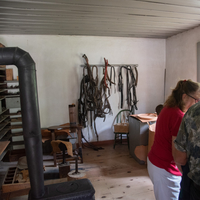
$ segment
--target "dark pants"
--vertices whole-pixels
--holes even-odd
[[[187,162],[185,166],[182,166],[182,171],[183,171],[181,184],[181,188],[179,196],[179,200],[190,200],[190,189],[189,189],[191,185],[192,181],[187,175],[189,171],[189,166]]]
[[[194,183],[192,183],[190,187],[190,199],[187,200],[200,200],[200,188],[195,187]]]

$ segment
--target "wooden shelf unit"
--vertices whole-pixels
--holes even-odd
[[[8,150],[6,150],[10,142],[11,141],[0,141],[0,160],[3,158],[7,151]]]
[[[14,145],[24,143],[23,141],[21,142],[19,141],[13,142],[13,136],[21,136],[21,130],[13,131],[15,127],[17,128],[21,127],[21,113],[10,113],[13,107],[15,111],[15,105],[20,105],[19,98],[20,97],[19,93],[19,89],[18,80],[6,80],[6,67],[0,67],[0,142],[4,142],[0,144],[0,149],[5,142],[9,146],[2,152],[0,152],[0,161],[1,161],[6,153],[6,149],[12,150]],[[10,102],[14,102],[12,106],[9,107],[8,104],[10,104]],[[20,106],[17,109],[21,110]],[[14,132],[20,132],[18,133],[12,133]]]

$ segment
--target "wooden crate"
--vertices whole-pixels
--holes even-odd
[[[30,189],[30,181],[22,182],[24,183],[19,183],[15,181],[15,176],[16,178],[17,173],[19,173],[19,169],[16,167],[10,167],[7,172],[4,180],[2,184],[2,193],[5,194],[14,193],[27,190],[27,195],[29,190],[26,189]],[[44,185],[49,185],[53,184],[60,183],[68,181],[68,177],[66,178],[56,179],[48,180],[44,181]],[[25,195],[24,193],[23,195]]]
[[[9,81],[13,80],[13,69],[6,69],[6,80]]]
[[[9,168],[5,177],[4,181],[2,185],[2,193],[7,193],[14,192],[16,191],[25,189],[30,188],[30,182],[28,181],[24,183],[19,183],[15,181],[16,174],[18,173],[18,168],[16,167],[13,167]]]

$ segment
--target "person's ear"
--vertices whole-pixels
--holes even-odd
[[[185,103],[186,102],[188,98],[187,94],[183,93],[185,94],[182,94],[182,101]]]

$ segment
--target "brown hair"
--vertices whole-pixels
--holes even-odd
[[[182,95],[185,94],[189,94],[189,95],[194,93],[200,89],[200,87],[199,83],[194,82],[189,79],[190,80],[180,80],[177,84],[175,88],[173,89],[171,94],[167,99],[164,104],[164,106],[169,107],[178,107],[183,111],[184,104],[182,99]]]
[[[155,110],[157,114],[158,116],[163,108],[163,104],[158,104],[160,105],[156,106]]]

